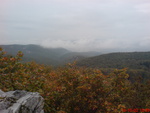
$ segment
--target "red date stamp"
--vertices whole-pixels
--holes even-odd
[[[150,109],[146,108],[144,109],[140,108],[136,108],[132,109],[130,108],[128,109],[122,109],[122,112],[146,112],[144,113],[149,112],[150,112]]]

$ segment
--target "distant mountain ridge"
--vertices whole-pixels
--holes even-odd
[[[87,58],[82,60],[77,63],[78,66],[83,66],[95,68],[131,68],[135,69],[139,68],[137,69],[144,68],[150,68],[150,52],[119,52],[117,53],[113,53],[105,54],[93,57]]]
[[[95,56],[101,54],[98,52],[73,52],[63,48],[45,48],[41,46],[32,44],[26,45],[22,45],[15,44],[11,45],[0,45],[7,53],[7,54],[12,55],[16,55],[18,51],[22,51],[24,55],[23,57],[23,61],[27,62],[30,61],[34,61],[41,64],[51,65],[55,66],[60,65],[62,65],[66,63],[75,61],[76,60],[80,60],[88,57]]]
[[[7,53],[8,54],[12,55],[16,55],[18,51],[22,51],[24,55],[23,60],[24,61],[36,61],[38,63],[51,65],[55,65],[59,63],[58,62],[59,56],[63,55],[69,52],[71,52],[63,48],[45,48],[41,46],[37,45],[31,45],[33,44],[27,45],[20,45],[14,44],[16,45],[1,45],[1,46]]]
[[[118,69],[127,68],[128,68],[128,74],[130,74],[130,80],[134,81],[134,76],[143,76],[144,79],[150,79],[150,52],[125,52],[111,53],[103,54],[99,52],[73,52],[63,48],[45,48],[41,46],[37,45],[20,45],[14,44],[16,45],[0,45],[7,53],[7,55],[16,55],[18,51],[22,51],[24,55],[23,58],[22,62],[26,62],[35,61],[36,63],[54,66],[61,66],[67,63],[72,63],[70,62],[76,61],[76,66],[80,66],[92,68],[97,68],[101,69],[104,74],[107,74],[116,68]]]
[[[133,83],[135,80],[135,78],[142,81],[147,81],[145,80],[150,79],[150,52],[123,52],[119,53],[115,53],[103,54],[98,56],[87,58],[86,58],[77,62],[77,66],[92,68],[96,68],[100,69],[103,73],[107,75],[115,69],[121,69],[125,68],[127,69],[127,73],[131,76],[129,78]]]

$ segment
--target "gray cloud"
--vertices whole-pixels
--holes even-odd
[[[14,43],[25,44],[39,44],[46,47],[63,47],[75,51],[84,51],[95,50],[100,51],[109,49],[129,51],[145,50],[149,50],[150,46],[150,31],[149,33],[150,25],[150,0],[112,0],[114,1],[106,0],[44,0],[24,0],[20,1],[14,0],[11,1],[7,0],[0,5],[0,36],[3,41],[4,42],[0,42],[4,44]]]

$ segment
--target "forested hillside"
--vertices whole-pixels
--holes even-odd
[[[63,48],[44,48],[38,45],[1,45],[1,48],[2,46],[4,50],[7,51],[7,54],[12,55],[18,54],[17,53],[18,51],[22,51],[24,54],[23,62],[36,61],[37,63],[50,65],[55,65],[59,64],[59,62],[60,56],[61,56],[69,52],[71,52]]]
[[[139,76],[137,75],[144,77],[146,80],[146,78],[150,78],[150,52],[126,52],[122,53],[115,53],[105,54],[98,56],[84,59],[78,62],[77,63],[78,66],[83,66],[93,68],[98,68],[104,71],[105,72],[109,72],[110,70],[117,69],[127,68],[129,74],[135,76]]]
[[[105,54],[98,56],[89,58],[82,60],[79,62],[78,63],[79,66],[83,66],[100,68],[120,68],[118,69],[125,68],[140,69],[145,68],[143,69],[148,68],[149,70],[150,66],[150,52],[131,52],[129,53],[115,53]]]
[[[24,54],[23,61],[25,62],[34,61],[40,64],[50,65],[54,66],[63,65],[69,62],[72,62],[76,60],[80,60],[85,58],[93,56],[99,55],[102,53],[96,52],[73,52],[63,48],[45,48],[41,46],[37,45],[29,44],[31,45],[19,45],[15,44],[17,45],[1,45],[0,47],[2,47],[6,52],[7,50],[7,55],[16,55],[18,51],[22,51]]]
[[[21,60],[24,54],[20,51],[14,56],[8,56],[5,51],[0,48],[0,87],[3,91],[20,90],[24,90],[34,92],[39,92],[44,98],[44,112],[47,113],[113,113],[136,112],[147,112],[150,107],[150,80],[145,81],[144,83],[137,80],[133,83],[128,79],[131,76],[126,73],[127,69],[119,69],[121,70],[116,69],[106,75],[102,73],[99,69],[79,67],[74,64],[67,64],[66,66],[55,68],[48,66],[38,64],[34,62],[30,62],[22,63]]]

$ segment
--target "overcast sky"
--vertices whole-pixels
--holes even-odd
[[[47,47],[61,47],[66,48],[73,51],[101,51],[109,49],[116,51],[150,51],[150,0],[0,0],[0,44],[38,44]]]

